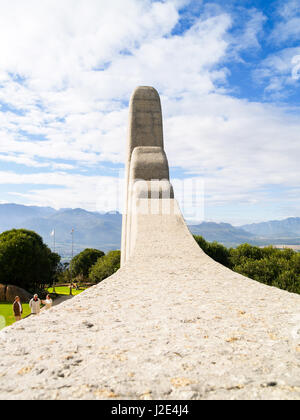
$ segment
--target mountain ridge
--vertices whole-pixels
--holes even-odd
[[[88,247],[92,247],[103,250],[105,252],[115,249],[120,249],[122,222],[122,215],[116,211],[111,211],[106,213],[94,212],[79,208],[66,208],[58,210],[50,207],[26,206],[18,204],[0,204],[0,232],[16,228],[24,228],[33,230],[42,236],[45,242],[54,250],[54,238],[49,235],[55,228],[55,249],[65,260],[72,257],[72,231],[74,227],[74,244],[73,248],[74,254],[79,252]],[[204,222],[197,224],[189,224],[189,229],[193,234],[202,236],[208,241],[216,241],[222,243],[226,246],[235,246],[247,242],[254,245],[285,244],[300,245],[300,218],[295,217],[277,221],[273,221],[234,226],[228,223]]]
[[[258,223],[248,224],[241,226],[246,231],[256,235],[270,236],[277,235],[282,235],[295,236],[295,234],[300,236],[300,217],[291,217],[281,220],[273,220],[266,222],[262,222]]]

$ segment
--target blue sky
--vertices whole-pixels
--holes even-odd
[[[128,102],[133,89],[139,85],[152,85],[160,92],[163,107],[166,150],[177,195],[188,216],[192,213],[194,189],[182,186],[186,180],[200,180],[203,187],[199,193],[204,199],[204,219],[239,224],[300,215],[300,111],[300,4],[298,0],[280,1],[211,1],[167,0],[163,1],[137,0],[63,0],[26,1],[12,0],[0,5],[0,202],[51,206],[56,208],[77,207],[101,211],[122,207],[122,182],[128,115]]]

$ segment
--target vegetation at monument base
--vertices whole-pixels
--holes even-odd
[[[50,250],[39,235],[32,231],[21,229],[16,229],[0,234],[0,283],[18,286],[31,292],[35,292],[44,287],[52,285],[54,281],[68,284],[71,280],[98,283],[115,273],[120,267],[120,251],[111,251],[106,255],[100,250],[88,248],[74,257],[69,268],[67,263],[63,266],[60,262],[60,256]],[[228,248],[216,242],[207,242],[202,236],[195,236],[195,239],[204,252],[216,261],[236,272],[263,283],[296,293],[300,293],[300,254],[290,249],[281,250],[271,247],[261,248],[247,244],[240,245],[236,248]]]
[[[110,276],[114,274],[120,267],[120,259],[121,255],[120,251],[110,251],[108,254],[98,260],[96,264],[92,267],[90,271],[89,278],[92,282],[98,283]]]
[[[0,236],[0,283],[5,284],[10,284],[21,287],[26,290],[34,292],[46,284],[52,284],[58,269],[60,261],[60,256],[52,252],[43,242],[42,238],[33,231],[23,229],[15,230],[3,232]]]
[[[85,287],[92,285],[89,283],[98,283],[115,273],[120,267],[120,251],[110,251],[106,256],[103,251],[87,248],[72,259],[70,263],[60,264],[57,273],[56,284],[69,284],[72,282]]]
[[[105,253],[99,250],[87,248],[72,259],[70,264],[72,275],[73,277],[77,277],[79,276],[83,278],[88,278],[89,274],[89,272],[92,267],[97,261],[100,258],[104,257]]]
[[[270,246],[261,248],[247,244],[243,244],[235,248],[228,248],[216,242],[209,243],[200,236],[194,236],[195,240],[206,254],[216,261],[238,273],[265,284],[283,289],[295,293],[300,293],[300,253],[289,249],[280,250]]]
[[[69,264],[65,264],[63,269],[58,276],[58,283],[69,283],[71,280],[76,283],[83,283],[87,282],[94,283],[98,283],[115,273],[120,267],[120,251],[110,251],[106,256],[103,251],[87,248],[73,258]]]

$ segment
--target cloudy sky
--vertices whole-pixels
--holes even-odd
[[[171,175],[180,196],[184,180],[202,180],[204,187],[205,219],[238,224],[300,215],[300,0],[271,1],[131,0],[0,0],[0,202],[40,205],[58,208],[69,207],[103,211],[116,209],[116,195],[120,195],[119,178],[123,171],[128,117],[128,102],[133,89],[139,85],[153,85],[161,95],[164,118],[165,143],[171,169]]]

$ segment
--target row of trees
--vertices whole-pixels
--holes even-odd
[[[280,250],[273,247],[272,246],[261,248],[247,244],[243,244],[235,248],[228,248],[216,242],[209,243],[200,236],[195,236],[196,241],[206,254],[216,261],[238,273],[265,284],[283,289],[295,293],[300,293],[300,253],[289,249]]]
[[[49,249],[40,236],[34,232],[24,229],[14,230],[0,234],[0,283],[16,285],[32,292],[36,291],[55,282],[70,282],[71,279],[99,283],[116,272],[120,267],[120,251],[111,251],[106,255],[101,251],[94,249],[87,249],[73,258],[70,264],[62,265],[60,256]],[[216,242],[210,243],[200,236],[195,236],[196,241],[206,254],[216,261],[236,272],[263,283],[296,293],[300,293],[300,254],[290,249],[281,250],[271,247],[261,248],[247,244],[240,245],[236,248],[228,248]]]
[[[94,249],[86,249],[73,258],[70,264],[70,270],[72,277],[77,279],[88,280],[93,283],[98,283],[102,281],[116,272],[120,267],[120,251],[111,251],[106,255],[101,251]]]

